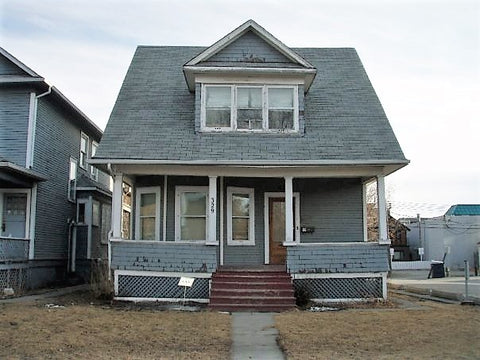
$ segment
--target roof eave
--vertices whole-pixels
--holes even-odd
[[[262,75],[285,76],[291,75],[294,76],[302,76],[304,79],[305,92],[307,93],[316,75],[317,71],[316,69],[312,69],[272,68],[262,68],[240,67],[218,67],[188,66],[184,66],[184,74],[189,91],[195,91],[196,75],[209,75],[207,74],[215,75]]]

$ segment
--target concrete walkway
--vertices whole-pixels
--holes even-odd
[[[276,340],[278,333],[274,326],[274,313],[252,313],[234,312],[232,315],[232,339],[233,341],[231,355],[232,360],[273,360],[286,359],[278,346]]]
[[[84,291],[89,289],[91,285],[85,284],[80,285],[61,288],[50,290],[35,294],[18,297],[14,297],[2,299],[0,299],[0,303],[12,303],[33,302],[37,301],[50,298],[54,298],[60,296],[78,291]]]

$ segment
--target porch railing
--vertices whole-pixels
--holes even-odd
[[[28,260],[29,256],[29,247],[30,239],[18,238],[0,237],[0,262],[13,262],[24,261]]]

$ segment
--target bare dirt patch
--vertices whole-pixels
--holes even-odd
[[[0,304],[0,359],[77,359],[81,358],[102,359],[197,359],[228,358],[231,345],[230,334],[230,319],[228,315],[205,311],[195,312],[163,311],[157,306],[117,305],[95,300],[87,293],[80,293],[29,304],[20,303],[10,304]]]
[[[292,312],[276,315],[276,326],[280,334],[279,342],[289,359],[435,359],[480,359],[480,343],[478,339],[478,330],[480,326],[480,307],[449,305],[417,300],[409,298],[413,305],[408,309],[401,307],[387,307],[371,309],[348,309],[332,312]]]

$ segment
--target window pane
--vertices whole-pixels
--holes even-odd
[[[237,129],[262,129],[262,109],[237,109]]]
[[[201,192],[185,192],[181,194],[181,215],[200,216],[206,216],[206,194]]]
[[[270,108],[293,108],[293,89],[289,88],[269,88],[268,93],[268,100]]]
[[[122,217],[122,238],[125,239],[130,239],[130,212],[123,210]]]
[[[146,194],[141,194],[140,205],[140,216],[155,216],[156,212],[155,206],[156,204],[156,194],[154,193],[144,193]]]
[[[230,127],[230,116],[231,112],[229,107],[228,109],[207,109],[206,112],[206,126],[209,127]]]
[[[231,103],[231,87],[206,87],[206,107],[230,107]]]
[[[249,219],[241,218],[236,218],[232,219],[232,236],[233,240],[248,240],[249,228]]]
[[[126,183],[123,183],[122,186],[123,195],[122,198],[122,204],[127,206],[131,206],[132,204],[132,190],[131,186]]]
[[[95,226],[100,226],[100,203],[97,201],[93,201],[92,206],[92,225]]]
[[[249,216],[249,203],[250,201],[249,194],[233,194],[232,197],[232,215],[235,216]]]
[[[88,141],[86,137],[82,136],[81,138],[81,142],[80,147],[81,147],[81,151],[85,153],[87,152],[87,141]]]
[[[269,129],[293,129],[293,110],[269,110],[269,120],[268,118],[269,125]]]
[[[140,238],[143,240],[155,240],[155,218],[141,218],[141,231]]]
[[[262,88],[237,88],[237,108],[262,108]]]
[[[185,218],[185,217],[181,219],[181,240],[206,240],[206,218],[202,217],[203,218]]]

